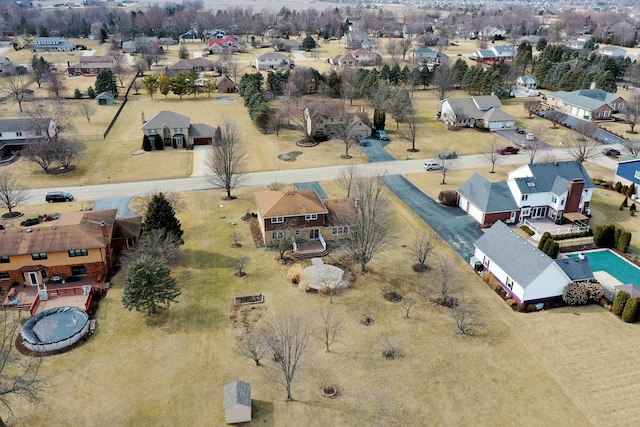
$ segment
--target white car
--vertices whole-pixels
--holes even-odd
[[[526,136],[526,140],[531,141],[535,140],[535,138],[534,134],[531,133],[527,133]]]
[[[424,166],[427,171],[443,169],[440,163],[434,159],[431,159],[424,162]]]

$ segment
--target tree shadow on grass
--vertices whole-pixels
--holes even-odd
[[[163,331],[170,334],[177,333],[210,331],[214,328],[221,325],[225,318],[225,314],[211,307],[207,307],[191,304],[173,303],[167,310],[155,315],[147,316],[146,321],[147,326],[161,329]]]
[[[254,399],[252,399],[252,422],[259,425],[264,426],[275,426],[274,417],[274,407],[273,402]]]
[[[200,250],[188,250],[183,249],[181,256],[192,261],[189,261],[193,268],[229,268],[230,262],[235,259],[224,254]]]

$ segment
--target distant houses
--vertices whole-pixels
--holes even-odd
[[[74,50],[75,46],[72,42],[67,41],[63,41],[61,37],[36,37],[34,40],[34,52],[65,52]]]
[[[188,59],[184,59],[176,62],[170,65],[166,69],[166,75],[171,78],[176,76],[177,74],[186,73],[191,71],[200,72],[204,72],[211,71],[215,68],[213,62],[205,58],[199,57],[198,58]]]

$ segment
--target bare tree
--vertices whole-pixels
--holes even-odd
[[[349,232],[344,237],[342,241],[344,251],[350,256],[352,260],[360,264],[360,272],[364,274],[367,270],[366,266],[374,256],[385,250],[393,235],[393,216],[383,177],[373,176],[357,178],[353,185],[353,197],[357,202],[354,210],[348,213],[344,213],[343,217],[338,220],[342,223],[349,225]]]
[[[54,155],[50,148],[48,140],[40,140],[38,141],[31,142],[25,146],[21,151],[21,155],[30,161],[40,166],[44,172],[48,172],[51,165],[54,160]]]
[[[169,191],[156,189],[135,198],[133,204],[133,209],[137,212],[146,212],[148,208],[149,203],[154,197],[160,193],[162,193],[163,197],[167,200],[173,209],[176,213],[185,210],[186,205],[180,193],[173,192]]]
[[[113,71],[118,80],[120,84],[120,87],[124,87],[124,82],[129,72],[129,66],[128,68],[124,59],[124,54],[118,51],[110,51],[111,55],[115,58],[115,65]]]
[[[630,127],[628,133],[633,134],[637,133],[634,129],[640,120],[640,94],[634,92],[627,101],[625,105],[623,110],[628,123]]]
[[[344,159],[349,159],[353,157],[348,152],[355,143],[355,135],[352,134],[352,122],[351,122],[353,115],[343,110],[341,110],[335,114],[334,121],[329,129],[329,133],[331,137],[339,140],[344,144],[345,152],[341,157]]]
[[[49,92],[53,95],[56,100],[60,100],[62,97],[62,93],[66,88],[66,83],[63,76],[58,72],[50,72],[47,77],[46,83],[46,87]]]
[[[0,401],[8,411],[10,417],[16,416],[13,410],[14,405],[20,400],[35,404],[41,403],[40,393],[44,392],[48,386],[47,379],[41,377],[39,372],[43,357],[26,357],[19,354],[14,345],[22,325],[21,318],[21,311],[15,310],[3,310],[0,320],[3,333],[0,337]],[[6,426],[5,421],[0,418],[0,426]]]
[[[134,89],[134,94],[137,95],[139,94],[142,87],[142,84],[138,78],[135,78],[131,85],[131,88]]]
[[[286,391],[286,400],[291,402],[292,398],[291,388],[303,354],[307,346],[310,337],[313,333],[313,329],[309,317],[305,316],[295,315],[290,313],[285,315],[276,321],[267,337],[267,341],[269,348],[274,352],[274,363],[279,375],[271,375],[270,378],[284,387]]]
[[[392,61],[396,61],[399,48],[396,39],[389,38],[386,46],[386,50],[389,55],[390,56]]]
[[[241,257],[231,260],[229,264],[230,268],[235,270],[234,276],[238,277],[242,277],[246,275],[245,269],[250,261],[250,257],[246,256],[241,256]]]
[[[478,330],[483,329],[486,325],[484,321],[481,318],[478,312],[474,308],[463,305],[454,307],[451,313],[451,317],[455,320],[457,328],[459,334],[466,336],[473,336]]]
[[[320,275],[320,280],[322,283],[324,290],[329,294],[330,298],[330,303],[332,303],[334,294],[340,289],[345,286],[345,276],[344,272],[340,269],[332,269],[326,270]]]
[[[300,235],[297,238],[293,237],[297,227],[294,220],[286,220],[271,230],[272,237],[267,246],[271,250],[277,251],[279,255],[279,260],[284,260],[286,252],[293,248],[293,239],[296,238],[296,244],[302,243],[302,239]]]
[[[417,301],[413,299],[409,298],[403,298],[399,303],[401,307],[405,310],[405,318],[409,319],[410,310],[416,305]]]
[[[89,102],[82,102],[82,103],[78,105],[78,113],[83,117],[87,119],[88,123],[90,123],[91,118],[94,113],[95,113],[96,109],[95,105],[93,103]]]
[[[23,91],[28,82],[28,77],[24,74],[14,73],[1,78],[0,79],[0,94],[4,95],[9,101],[17,103],[21,112],[23,111],[22,104],[24,97],[24,93]]]
[[[32,125],[40,135],[50,141],[54,139],[61,133],[74,131],[74,115],[69,110],[66,103],[61,100],[55,101],[47,101],[36,103],[32,103],[25,108],[25,112],[32,120]],[[54,127],[51,127],[51,119],[53,122]]]
[[[499,144],[495,136],[485,144],[485,149],[481,153],[481,154],[485,161],[491,164],[491,169],[490,173],[495,173],[495,166],[499,163],[502,158],[500,154],[497,151],[499,147]]]
[[[28,200],[28,196],[24,187],[19,180],[14,177],[10,170],[5,168],[0,170],[0,206],[8,210],[9,216],[11,217],[15,216],[13,210],[16,207]]]
[[[401,39],[400,40],[398,44],[398,48],[402,55],[402,61],[406,61],[406,53],[411,49],[412,45],[412,41],[409,37],[405,37]]]
[[[53,156],[53,160],[58,162],[62,168],[68,170],[72,162],[76,158],[77,151],[74,145],[69,141],[65,138],[60,138],[58,137],[49,142],[49,148]]]
[[[404,350],[402,344],[394,339],[387,337],[383,338],[383,348],[382,353],[383,357],[389,360],[393,360],[404,355]]]
[[[640,155],[640,141],[636,140],[624,140],[622,143],[626,150],[631,154],[634,156],[636,156]]]
[[[573,134],[565,137],[562,143],[566,146],[569,153],[576,161],[582,163],[597,156],[599,153],[599,144],[590,138],[588,138],[580,134]]]
[[[528,115],[528,118],[531,118],[533,114],[536,114],[542,110],[542,105],[540,101],[532,99],[528,99],[524,101],[523,106]]]
[[[418,115],[416,110],[414,107],[410,107],[404,115],[404,131],[402,134],[403,138],[411,144],[411,148],[406,151],[413,152],[417,152],[421,150],[415,149],[415,144],[416,140],[419,120],[418,119]]]
[[[435,248],[437,241],[437,235],[431,231],[424,230],[417,235],[412,243],[407,247],[416,262],[412,267],[415,272],[424,272],[429,270],[429,266],[426,264],[426,260]]]
[[[457,79],[455,69],[447,63],[437,65],[433,71],[433,77],[432,84],[434,87],[440,101],[444,100],[453,87]]]
[[[432,302],[451,308],[458,305],[457,299],[454,295],[458,291],[458,287],[455,282],[456,278],[457,266],[455,262],[452,258],[445,257],[441,257],[437,265],[437,278],[434,287],[435,294],[431,299]]]
[[[242,335],[237,338],[237,349],[238,353],[253,360],[257,366],[260,366],[260,361],[266,354],[269,349],[264,331],[255,331],[245,330]]]
[[[342,319],[336,316],[331,305],[327,305],[324,309],[320,311],[320,318],[321,322],[317,334],[324,344],[326,353],[330,353],[330,346],[338,340],[342,332]]]
[[[340,87],[341,93],[341,97],[350,101],[350,105],[353,105],[353,99],[357,97],[360,93],[361,79],[362,75],[360,71],[354,67],[346,67],[341,70],[340,77],[341,83]]]
[[[236,231],[234,231],[228,236],[228,240],[232,241],[232,243],[231,247],[234,248],[239,248],[243,246],[240,242],[244,240],[244,236],[240,233]]]
[[[563,112],[558,110],[550,110],[546,112],[545,113],[544,117],[548,120],[552,122],[552,126],[554,129],[557,128],[557,124],[559,124],[563,122],[567,117],[566,113]]]
[[[443,150],[438,153],[439,162],[441,167],[440,172],[442,176],[442,180],[441,185],[446,184],[446,177],[448,173],[456,167],[457,159],[451,157],[446,155],[447,151]]]
[[[240,144],[238,132],[235,124],[230,119],[224,119],[221,129],[221,137],[217,144],[212,145],[207,154],[206,161],[210,173],[207,178],[213,184],[214,188],[221,189],[226,192],[225,200],[232,200],[237,197],[231,195],[231,191],[242,182],[243,178],[242,173],[245,167],[246,161],[245,153],[243,148]]]
[[[351,164],[343,167],[339,170],[337,178],[336,183],[340,188],[346,191],[346,197],[349,198],[351,197],[351,191],[353,187],[355,180],[360,177],[359,169],[357,164]]]
[[[174,234],[163,229],[152,229],[145,232],[144,237],[140,239],[137,245],[129,250],[123,252],[122,257],[126,265],[132,261],[140,259],[143,255],[162,262],[168,265],[176,265],[182,260],[180,249],[181,244],[180,239]]]

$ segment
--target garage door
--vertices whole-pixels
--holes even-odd
[[[483,220],[483,215],[482,211],[472,204],[469,204],[468,209],[468,214],[474,218],[478,223],[482,224]]]
[[[212,144],[212,138],[195,138],[194,140],[194,144],[197,145],[208,145]]]

